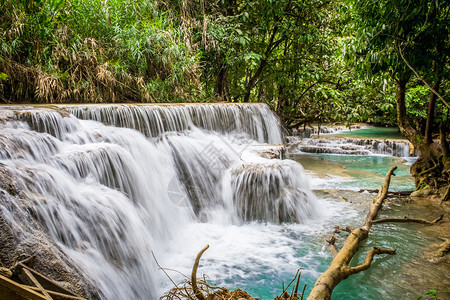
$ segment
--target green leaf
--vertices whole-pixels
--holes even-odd
[[[8,75],[2,72],[0,74],[0,81],[7,81],[9,77],[8,76]]]

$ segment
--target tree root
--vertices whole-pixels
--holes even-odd
[[[432,166],[427,169],[420,172],[416,175],[414,175],[415,178],[419,178],[418,184],[415,186],[420,186],[424,185],[435,186],[433,187],[437,189],[438,187],[438,183],[437,178],[440,177],[433,173],[439,168],[443,168],[443,155],[441,154],[435,159],[431,159]]]
[[[445,193],[439,204],[440,205],[442,205],[442,203],[448,201],[450,196],[450,184],[449,184]]]

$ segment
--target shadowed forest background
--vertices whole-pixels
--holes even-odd
[[[241,102],[265,102],[279,115],[284,126],[290,129],[316,122],[364,122],[380,125],[398,125],[401,133],[421,151],[421,157],[412,169],[418,187],[431,186],[439,188],[447,184],[448,173],[446,132],[449,106],[445,99],[449,89],[448,79],[449,45],[449,3],[444,1],[362,0],[347,1],[291,0],[238,1],[233,0],[213,1],[121,1],[52,0],[48,1],[2,0],[0,11],[0,100],[4,103],[205,102],[218,101]],[[436,142],[441,127],[441,147]]]
[[[433,135],[441,126],[442,136],[446,136],[448,105],[444,99],[448,92],[449,33],[449,4],[443,1],[374,1],[366,0],[344,1],[296,1],[292,0],[238,1],[115,1],[55,0],[47,1],[3,0],[1,5],[0,98],[3,103],[13,103],[192,102],[226,101],[235,102],[266,102],[279,115],[285,127],[289,129],[315,122],[365,122],[381,125],[398,125],[402,133],[420,150],[423,157],[412,171],[418,186],[432,185],[439,187],[446,183],[447,171],[444,182],[432,182],[423,172],[439,164],[438,176],[449,167],[439,158],[442,151],[447,152],[446,139],[442,150],[433,145]]]

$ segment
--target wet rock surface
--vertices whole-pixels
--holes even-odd
[[[30,257],[34,257],[31,267],[46,276],[56,281],[62,286],[81,296],[91,299],[100,299],[99,294],[93,283],[95,279],[90,278],[79,271],[56,244],[45,234],[33,218],[33,209],[30,205],[22,192],[20,187],[16,185],[13,178],[8,170],[0,164],[0,263],[3,268],[8,269],[13,267],[18,262]],[[17,209],[18,206],[27,208],[28,214],[20,213],[22,210]]]

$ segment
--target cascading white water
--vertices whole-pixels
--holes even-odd
[[[0,125],[0,165],[13,175],[17,185],[23,190],[22,196],[31,215],[38,221],[35,230],[43,229],[90,279],[94,281],[105,299],[156,299],[160,290],[162,276],[155,265],[150,251],[163,258],[168,244],[188,224],[200,222],[239,225],[249,221],[290,222],[303,222],[315,214],[314,200],[301,166],[293,161],[264,158],[256,143],[280,144],[282,140],[278,121],[266,105],[210,105],[146,106],[109,105],[103,106],[62,106],[58,109],[20,108],[4,108]],[[2,209],[14,215],[18,209],[0,202]]]
[[[310,200],[314,198],[310,189],[304,186],[308,181],[301,165],[291,160],[287,160],[280,162],[275,162],[271,160],[259,158],[260,161],[258,164],[253,163],[257,158],[253,157],[254,153],[249,153],[242,164],[235,166],[229,170],[231,180],[226,179],[230,183],[229,192],[231,201],[232,201],[236,216],[242,221],[268,220],[276,223],[289,222],[291,221],[300,222],[311,218],[311,214],[314,213],[314,207]]]
[[[157,137],[168,131],[180,132],[196,127],[225,134],[233,132],[246,134],[255,141],[281,145],[282,141],[279,123],[267,106],[262,104],[248,105],[218,104],[205,104],[201,105],[189,104],[179,104],[181,105],[159,106],[110,105],[70,106],[60,106],[78,118],[99,121],[105,124],[135,129],[150,137]]]
[[[406,140],[382,139],[347,138],[334,138],[325,138],[301,139],[293,140],[290,146],[290,151],[294,153],[296,152],[333,154],[354,155],[369,155],[380,154],[401,157],[408,157],[412,154],[414,157],[414,149],[410,149],[410,143]]]

